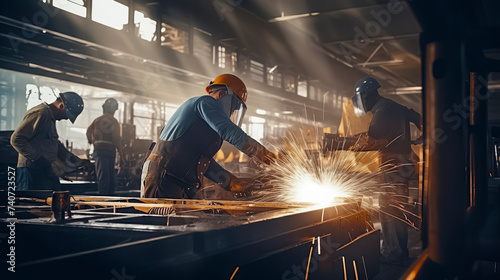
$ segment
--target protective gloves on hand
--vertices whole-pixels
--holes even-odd
[[[64,175],[65,171],[65,164],[59,159],[57,159],[51,162],[51,173],[56,176],[59,177]]]
[[[367,133],[358,134],[358,140],[354,146],[349,149],[349,150],[358,151],[374,151],[379,150],[386,147],[389,143],[390,142],[386,139],[376,139],[369,136],[368,133]]]
[[[253,182],[253,180],[243,179],[235,177],[232,177],[230,184],[229,189],[231,192],[236,192],[241,193],[248,192]]]
[[[90,160],[88,159],[80,159],[80,161],[77,165],[78,169],[85,171],[89,171],[92,170],[92,166]]]

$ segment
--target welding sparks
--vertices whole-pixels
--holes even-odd
[[[366,168],[366,164],[359,163],[356,159],[357,155],[349,151],[337,151],[324,156],[318,149],[314,149],[315,144],[305,145],[291,135],[288,139],[287,147],[281,150],[280,155],[276,163],[270,167],[271,180],[266,184],[273,185],[273,190],[265,197],[268,199],[289,202],[311,203],[319,206],[332,205],[341,202],[345,198],[362,196],[362,192],[369,186],[375,185],[373,178],[378,175],[373,173],[363,172]]]
[[[418,220],[419,216],[408,209],[412,207],[407,195],[400,195],[396,193],[396,186],[383,182],[380,177],[387,172],[397,172],[397,167],[387,164],[379,165],[377,153],[361,153],[343,150],[333,151],[323,155],[320,142],[309,137],[308,139],[302,131],[297,138],[291,133],[286,139],[286,146],[278,148],[279,156],[275,163],[269,166],[264,176],[263,187],[259,192],[254,193],[260,201],[276,201],[290,203],[306,203],[314,206],[324,207],[343,204],[346,199],[354,199],[361,202],[362,207],[371,213],[383,213],[416,228],[414,220]],[[389,204],[383,207],[379,203],[379,198],[383,195],[392,197]],[[373,170],[373,163],[377,166],[378,170]]]

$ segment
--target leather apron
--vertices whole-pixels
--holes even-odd
[[[161,197],[162,189],[169,188],[169,182],[172,182],[172,178],[182,187],[189,198],[192,198],[202,186],[203,177],[209,166],[210,162],[222,145],[223,140],[205,121],[200,120],[189,128],[182,136],[174,140],[170,141],[159,140],[154,147],[147,159],[149,161],[147,174],[144,180],[144,197]]]

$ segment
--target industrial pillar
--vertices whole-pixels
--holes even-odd
[[[463,42],[450,38],[438,41],[430,42],[426,45],[425,78],[424,92],[425,96],[425,133],[426,137],[425,158],[425,175],[427,199],[428,224],[428,256],[430,260],[445,268],[455,270],[455,265],[463,263],[464,254],[464,224],[466,205],[467,186],[466,182],[467,154],[467,144],[468,109],[465,105],[466,100]]]
[[[470,169],[471,167],[470,206],[474,207],[478,216],[485,217],[488,201],[488,168],[487,164],[488,154],[487,150],[488,106],[487,102],[488,96],[488,79],[486,73],[474,72],[470,74],[470,125],[471,129],[470,138]]]

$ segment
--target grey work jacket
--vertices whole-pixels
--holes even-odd
[[[21,123],[11,136],[11,144],[19,154],[17,167],[38,167],[33,162],[44,156],[47,160],[51,162],[58,158],[65,162],[75,156],[64,147],[62,143],[58,140],[58,136],[55,124],[55,119],[47,103],[42,103],[30,109],[26,114]]]

